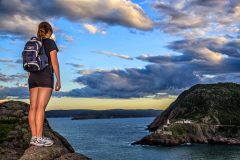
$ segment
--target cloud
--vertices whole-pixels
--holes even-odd
[[[14,62],[12,60],[8,59],[0,59],[0,62]]]
[[[75,29],[72,27],[70,27],[71,29],[81,33],[84,33],[84,31]]]
[[[62,51],[68,49],[68,47],[67,46],[59,45],[58,44],[59,52],[64,52]]]
[[[166,66],[155,64],[150,64],[141,69],[140,67],[134,68],[127,68],[126,71],[117,69],[111,70],[97,70],[91,71],[87,73],[86,70],[83,71],[84,75],[73,80],[75,82],[87,86],[80,89],[76,89],[69,91],[69,95],[75,97],[88,97],[111,98],[141,98],[147,96],[153,95],[159,92],[166,92],[166,90],[183,89],[181,88],[189,87],[194,84],[200,81],[198,77],[194,75],[190,69],[180,66],[176,66],[172,65]]]
[[[0,50],[4,52],[9,51],[13,50],[11,49],[4,49],[4,48],[0,46]]]
[[[234,26],[229,25],[236,25],[240,20],[240,1],[232,0],[190,0],[192,1],[184,0],[170,0],[166,1],[157,1],[150,3],[151,8],[155,11],[156,9],[159,14],[159,21],[154,23],[155,28],[160,28],[164,32],[173,35],[187,37],[193,37],[201,35],[205,35],[208,32],[214,31],[219,32],[223,31],[226,32],[233,32],[230,30],[226,30],[226,28],[233,28]]]
[[[21,81],[23,78],[27,78],[27,75],[18,74],[16,75],[12,75],[8,76],[1,73],[0,74],[0,81],[7,82],[17,81]]]
[[[92,51],[90,52],[97,53],[104,54],[108,56],[109,57],[112,55],[119,57],[123,59],[129,59],[131,60],[134,59],[129,56],[124,55],[120,55],[115,53],[106,52],[98,50],[94,51],[89,50]]]
[[[0,99],[2,100],[8,98],[9,96],[14,97],[16,97],[18,99],[29,99],[29,92],[28,87],[20,86],[22,87],[6,87],[0,88]]]
[[[152,98],[157,100],[166,99],[175,99],[178,97],[176,96],[172,96],[165,93],[166,94],[157,94]]]
[[[239,47],[240,45],[240,40],[235,40],[229,41],[224,37],[206,37],[202,38],[199,38],[187,39],[170,42],[166,47],[167,48],[176,52],[182,53],[182,55],[175,55],[171,54],[161,55],[142,55],[136,58],[141,60],[158,63],[179,62],[189,62],[193,60],[202,60],[214,63],[218,62],[219,63],[224,59],[223,55],[227,55],[231,57],[240,57]]]
[[[0,100],[9,99],[27,99],[31,98],[29,96],[30,94],[29,89],[27,84],[21,84],[17,83],[15,87],[5,87],[0,85]],[[69,95],[68,92],[54,91],[53,90],[52,97],[56,97],[67,96]]]
[[[70,42],[74,42],[74,39],[70,36],[65,35],[67,34],[61,34],[56,36],[63,37],[64,37],[64,40]]]
[[[72,63],[65,63],[65,64],[74,66],[75,67],[85,67],[83,65]]]
[[[76,60],[82,60],[78,58],[70,57]]]
[[[90,34],[94,34],[99,33],[104,34],[102,35],[106,34],[106,30],[105,30],[100,27],[94,26],[95,25],[86,24],[86,23],[82,25],[82,27],[88,30]]]
[[[1,17],[0,18],[0,34],[2,35],[11,34],[13,39],[18,38],[23,38],[27,39],[37,33],[37,29],[38,25],[41,21],[50,21],[62,18],[72,22],[85,23],[94,23],[103,22],[111,26],[118,25],[130,28],[135,28],[140,30],[149,31],[153,30],[152,26],[153,24],[153,20],[149,18],[139,5],[135,4],[130,1],[122,0],[105,0],[81,1],[77,0],[65,1],[48,1],[44,0],[40,2],[40,4],[38,0],[28,1],[23,1],[17,0],[13,1],[1,1],[1,8],[5,8],[0,10]],[[30,7],[28,6],[34,6],[34,9]]]
[[[240,61],[240,54],[239,50],[240,46],[240,40],[233,40],[229,41],[224,37],[205,37],[203,38],[197,38],[180,40],[171,42],[167,45],[165,47],[173,51],[181,53],[181,55],[170,54],[160,55],[142,55],[135,58],[137,59],[155,63],[164,64],[168,64],[170,63],[178,65],[183,65],[187,67],[193,69],[194,73],[205,74],[213,74],[232,73],[236,73],[240,69],[239,65]]]
[[[15,63],[23,64],[21,63],[23,63],[23,59],[18,59],[18,61],[17,59]]]
[[[120,99],[141,98],[153,97],[153,99],[174,98],[187,89],[192,86],[196,84],[201,84],[223,82],[232,82],[239,83],[240,77],[238,67],[238,72],[234,74],[220,75],[210,76],[212,75],[204,75],[198,74],[194,75],[192,69],[185,66],[180,66],[172,64],[170,65],[150,64],[141,69],[140,67],[134,68],[126,68],[126,70],[113,69],[113,70],[102,69],[86,70],[82,70],[83,75],[74,79],[74,82],[84,86],[85,87],[80,88],[76,88],[66,92],[53,92],[52,96],[57,97],[78,97],[101,98],[116,98]],[[21,99],[29,99],[29,92],[26,84],[21,84],[17,83],[15,87],[8,87],[0,86],[0,99],[5,99],[12,96]]]
[[[15,42],[9,42],[9,44],[15,45],[19,45],[24,46],[24,44]]]

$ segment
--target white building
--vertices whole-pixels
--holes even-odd
[[[190,119],[184,119],[184,123],[191,123]]]
[[[183,123],[183,120],[179,120],[177,121],[175,122],[177,123]]]
[[[176,121],[176,123],[191,123],[191,120],[189,119],[183,119]]]

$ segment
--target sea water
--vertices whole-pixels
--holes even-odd
[[[234,145],[212,144],[188,144],[168,147],[160,146],[151,146],[131,145],[131,143],[142,139],[144,136],[153,133],[146,130],[147,126],[153,121],[155,117],[151,117],[147,118],[128,118],[106,119],[98,119],[76,120],[71,120],[71,118],[47,118],[52,129],[56,131],[66,138],[69,143],[71,144],[75,151],[95,160],[169,160],[206,159],[226,160],[233,159],[240,159],[240,146]]]

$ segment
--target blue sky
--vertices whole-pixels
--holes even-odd
[[[59,93],[54,91],[49,104],[51,109],[68,109],[73,108],[102,109],[116,108],[133,109],[143,108],[164,109],[183,91],[196,84],[201,83],[233,82],[239,83],[239,73],[240,41],[238,36],[240,16],[240,2],[227,0],[215,1],[187,0],[150,1],[100,0],[85,1],[81,0],[63,1],[42,1],[38,4],[36,0],[29,1],[17,0],[12,1],[2,0],[0,6],[0,93],[0,100],[18,99],[28,102],[29,96],[27,80],[27,72],[23,70],[20,60],[23,47],[27,40],[36,34],[38,24],[42,21],[47,21],[52,24],[57,45],[60,50],[58,57],[60,68],[61,83],[62,87]],[[60,106],[59,101],[68,102],[70,107],[66,108],[66,104]],[[32,9],[26,6],[37,6]],[[81,106],[77,105],[82,102]]]

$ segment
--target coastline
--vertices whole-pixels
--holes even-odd
[[[219,131],[218,126],[216,125],[205,125],[204,127],[199,124],[183,124],[182,127],[186,127],[183,129],[187,130],[187,133],[183,135],[177,135],[173,133],[175,135],[165,135],[159,134],[155,132],[142,138],[141,140],[131,143],[133,145],[138,145],[136,144],[143,145],[148,145],[152,146],[156,145],[169,146],[174,146],[189,143],[197,143],[218,144],[223,144],[240,145],[240,132],[238,131],[236,135],[232,137],[228,136],[224,136],[222,135],[223,133]]]

